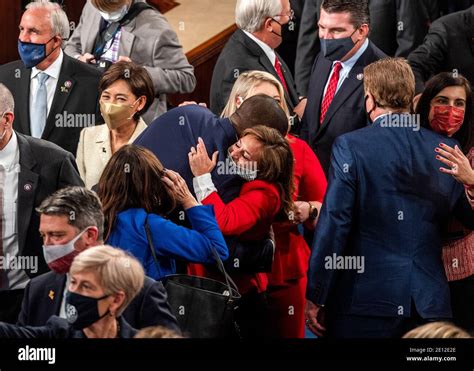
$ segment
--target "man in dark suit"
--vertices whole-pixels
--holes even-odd
[[[369,0],[370,20],[370,31],[369,36],[370,40],[386,54],[390,56],[406,57],[421,43],[428,30],[430,22],[437,18],[440,14],[435,9],[431,10],[433,0]],[[300,25],[296,60],[295,65],[295,80],[298,91],[303,95],[307,94],[312,65],[320,49],[318,35],[318,22],[322,0],[306,0],[302,14]]]
[[[407,62],[401,59],[383,59],[365,68],[365,92],[367,96],[365,107],[374,125],[340,136],[334,143],[328,189],[316,229],[308,275],[306,316],[308,327],[318,335],[339,338],[400,337],[407,331],[423,322],[447,319],[451,318],[450,294],[442,260],[441,228],[453,214],[470,229],[474,229],[474,213],[470,206],[462,185],[451,176],[441,173],[435,151],[440,141],[454,147],[456,141],[420,126],[419,118],[409,113],[414,93],[414,76]]]
[[[0,124],[0,194],[0,214],[3,214],[3,225],[0,224],[2,235],[0,242],[0,255],[8,259],[13,258],[17,266],[2,266],[0,270],[0,320],[9,321],[16,321],[23,294],[23,289],[30,277],[43,273],[47,270],[42,251],[42,242],[38,233],[39,219],[34,210],[45,198],[55,191],[69,185],[83,185],[73,156],[53,143],[23,135],[13,130],[14,116],[14,102],[12,94],[4,85],[0,83],[0,113],[2,113]]]
[[[474,6],[471,6],[469,9],[444,16],[433,22],[423,43],[408,56],[408,60],[414,72],[416,81],[416,93],[418,97],[423,91],[425,82],[431,77],[441,72],[456,72],[465,76],[473,85],[474,79]]]
[[[213,112],[219,115],[225,106],[235,81],[241,73],[251,70],[264,71],[270,73],[278,79],[284,87],[286,100],[289,110],[301,118],[303,113],[306,100],[301,101],[295,87],[294,80],[289,68],[275,50],[282,42],[282,30],[294,16],[289,4],[289,0],[268,0],[265,7],[261,7],[262,0],[254,0],[246,1],[238,0],[236,7],[236,22],[239,28],[230,38],[220,55],[215,66],[212,77],[210,97],[210,107]],[[295,127],[292,131],[298,131],[298,124],[295,116]]]
[[[301,138],[307,141],[315,152],[327,176],[328,172],[332,144],[338,136],[365,126],[367,122],[366,114],[363,106],[364,102],[363,81],[363,68],[369,64],[386,56],[368,39],[369,27],[369,12],[367,2],[356,0],[347,1],[343,0],[325,0],[322,7],[319,23],[319,36],[323,51],[317,56],[312,70],[307,104],[302,123]]]
[[[81,130],[85,127],[94,125],[100,118],[98,107],[98,86],[101,74],[98,69],[85,64],[64,54],[61,48],[63,41],[69,37],[69,23],[66,15],[57,3],[30,3],[21,19],[19,39],[19,49],[21,60],[12,62],[0,67],[0,82],[5,84],[11,91],[17,104],[15,113],[16,119],[14,129],[20,133],[47,140],[56,144],[75,155]]]
[[[65,295],[67,291],[69,277],[67,273],[75,255],[89,248],[103,244],[104,217],[99,200],[95,193],[82,187],[68,187],[58,191],[43,201],[37,210],[40,215],[40,225],[39,230],[44,242],[44,254],[52,271],[44,274],[31,280],[26,287],[21,310],[18,321],[20,326],[43,326],[51,316],[55,315],[65,318]],[[126,309],[123,315],[127,322],[133,327],[138,329],[144,327],[160,325],[178,331],[180,331],[175,318],[171,313],[167,300],[167,295],[162,283],[146,277],[143,288]],[[69,245],[58,253],[58,245]]]

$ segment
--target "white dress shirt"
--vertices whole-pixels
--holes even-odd
[[[259,39],[252,34],[244,30],[242,30],[245,34],[258,44],[261,49],[263,50],[267,57],[270,61],[273,67],[274,65],[275,67],[276,55],[276,54],[274,50],[268,45],[264,42]]]
[[[65,286],[63,290],[62,295],[60,309],[59,317],[62,318],[67,318],[66,315],[66,294],[67,294],[71,278],[69,273],[67,273],[66,276],[67,277]]]
[[[335,63],[340,62],[342,66],[341,71],[340,69],[338,84],[336,90],[336,94],[342,85],[344,81],[348,76],[351,70],[355,64],[361,56],[366,50],[369,44],[369,39],[366,39],[362,46],[351,58],[344,62],[338,61],[333,61],[332,69],[325,86],[323,96],[324,97],[333,72]]]
[[[16,258],[19,253],[17,215],[18,187],[20,167],[19,161],[20,159],[19,147],[17,137],[14,131],[11,138],[5,147],[0,152],[0,171],[4,172],[5,178],[3,193],[3,208],[2,212],[3,220],[2,237],[3,241],[4,263],[7,269],[8,289],[20,289],[25,287],[29,279],[23,269],[8,269],[12,259]]]
[[[37,75],[42,72],[46,73],[49,77],[45,83],[47,91],[47,116],[49,114],[55,94],[58,81],[62,64],[64,57],[62,50],[61,49],[59,57],[44,71],[42,71],[33,66],[30,78],[31,78],[30,89],[29,102],[30,112],[32,112],[33,99],[37,92],[38,88],[38,82]]]

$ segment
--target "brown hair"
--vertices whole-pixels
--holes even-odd
[[[98,184],[98,195],[102,203],[105,219],[105,240],[107,240],[113,228],[118,213],[131,208],[142,208],[148,213],[167,215],[175,208],[176,204],[175,196],[171,195],[162,179],[164,175],[164,167],[152,152],[145,148],[133,145],[125,145],[114,154],[104,169]]]
[[[143,328],[138,331],[134,337],[135,338],[184,338],[179,333],[171,329],[161,326],[153,326],[149,327]]]
[[[410,331],[403,336],[403,338],[472,338],[467,332],[451,323],[447,322],[433,322],[418,327]]]
[[[138,120],[141,114],[147,111],[153,102],[155,97],[155,91],[154,93],[153,83],[149,74],[144,67],[138,65],[132,62],[121,61],[112,65],[103,75],[99,84],[99,94],[102,95],[103,91],[119,80],[125,81],[134,95],[138,98],[142,96],[146,97],[146,103],[142,110],[138,111],[134,116],[134,120]]]
[[[370,13],[368,4],[368,0],[324,0],[321,7],[326,13],[346,13],[344,12],[350,13],[351,23],[356,29],[360,27],[364,24],[370,25]]]
[[[295,189],[293,176],[294,158],[288,141],[276,130],[262,125],[260,125],[247,129],[243,132],[242,137],[249,135],[254,137],[263,144],[263,149],[257,164],[258,173],[257,178],[271,183],[275,183],[279,189],[283,211],[288,215],[293,211],[294,207],[293,200],[293,196]]]
[[[387,58],[376,61],[364,68],[364,83],[365,93],[369,92],[374,96],[377,106],[382,108],[405,109],[410,109],[414,97],[415,89],[415,79],[411,68],[405,59],[401,58]]]
[[[115,11],[119,9],[123,6],[127,4],[130,5],[132,2],[132,0],[91,0],[92,5],[97,9],[101,11],[107,12],[111,12]]]

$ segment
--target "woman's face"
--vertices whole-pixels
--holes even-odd
[[[229,149],[229,153],[235,163],[241,167],[249,169],[257,169],[257,163],[260,157],[263,148],[263,144],[256,139],[253,135],[246,135],[233,145]]]
[[[69,286],[69,291],[85,296],[95,298],[100,298],[105,296],[105,292],[99,282],[96,272],[86,271],[76,272],[73,276],[72,274]],[[109,309],[111,302],[113,302],[113,296],[109,296],[109,297],[99,301],[98,304],[99,314],[102,315]]]
[[[466,93],[465,89],[461,86],[449,86],[440,91],[430,102],[430,108],[428,120],[431,124],[435,118],[435,114],[438,107],[446,106],[453,107],[459,110],[464,111],[466,110]],[[450,136],[454,134],[460,128],[458,127],[453,133],[452,130],[447,134]]]
[[[100,99],[104,102],[116,104],[132,106],[137,99],[138,98],[132,92],[128,83],[123,80],[118,80],[113,83],[106,89],[102,93]]]

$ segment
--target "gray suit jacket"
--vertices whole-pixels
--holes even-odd
[[[148,9],[143,11],[129,23],[122,27],[119,51],[119,55],[128,57],[134,62],[144,66],[149,73],[154,84],[156,98],[153,104],[143,116],[144,120],[149,124],[155,118],[166,111],[166,93],[189,93],[194,90],[196,83],[194,75],[194,69],[187,60],[176,34],[172,29],[163,15],[156,10]],[[80,21],[70,39],[66,44],[65,52],[73,57],[87,53],[92,53],[95,41],[98,34],[101,21],[101,16],[98,10],[88,1],[83,9]],[[147,2],[144,0],[134,0],[138,2]]]

